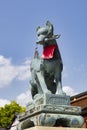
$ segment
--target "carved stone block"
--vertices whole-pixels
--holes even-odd
[[[37,126],[53,126],[64,125],[68,127],[81,127],[84,121],[82,117],[80,116],[81,110],[81,108],[76,106],[70,106],[70,97],[65,95],[61,95],[47,94],[49,93],[43,95],[37,95],[36,97],[33,101],[33,102],[28,103],[27,108],[27,110],[24,115],[19,115],[19,121],[21,122],[18,127],[20,127],[20,130],[23,129],[30,127]],[[27,125],[22,125],[25,124]]]

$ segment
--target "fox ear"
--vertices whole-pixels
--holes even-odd
[[[37,31],[42,27],[38,26],[36,30]]]
[[[51,21],[47,21],[46,23],[46,27],[49,28],[50,32],[53,32],[53,25],[49,22]]]
[[[46,23],[47,26],[51,26],[52,25],[50,21],[48,20]]]

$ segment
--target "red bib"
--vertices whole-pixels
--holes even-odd
[[[42,58],[45,59],[49,59],[53,58],[54,51],[57,46],[58,45],[52,45],[48,46],[45,46],[43,51]]]

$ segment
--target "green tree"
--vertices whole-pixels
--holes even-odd
[[[19,114],[23,112],[25,112],[25,107],[20,106],[16,101],[11,101],[11,103],[10,104],[6,104],[4,107],[0,107],[0,127],[9,127],[11,125],[16,113]]]

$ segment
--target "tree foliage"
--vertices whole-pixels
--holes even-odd
[[[5,128],[10,126],[11,125],[15,115],[16,114],[20,113],[25,112],[25,107],[20,106],[17,102],[16,104],[16,101],[11,101],[11,103],[10,104],[6,104],[4,107],[0,107],[0,127],[5,127]]]

